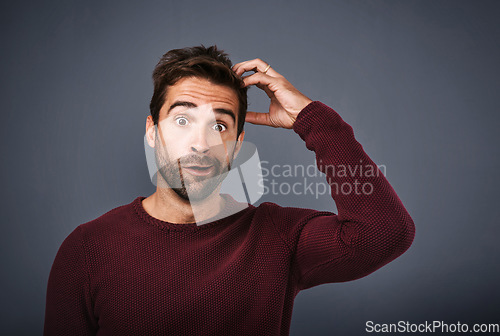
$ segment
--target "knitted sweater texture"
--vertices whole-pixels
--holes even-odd
[[[62,336],[97,335],[179,335],[250,335],[289,335],[294,298],[300,290],[326,283],[350,281],[366,276],[401,255],[412,243],[415,231],[413,221],[387,180],[356,140],[352,129],[334,110],[319,102],[312,102],[299,114],[292,129],[305,141],[307,148],[315,152],[318,168],[326,174],[339,213],[281,206],[268,202],[248,207],[225,218],[202,225],[169,223],[150,216],[142,206],[143,197],[138,197],[129,204],[118,207],[96,219],[78,226],[63,242],[55,258],[48,281],[44,335]],[[224,195],[229,207],[238,205],[232,198]],[[366,183],[365,190],[361,193],[361,186]]]

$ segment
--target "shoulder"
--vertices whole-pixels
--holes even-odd
[[[139,222],[139,218],[135,209],[136,203],[140,201],[140,196],[128,204],[122,205],[112,209],[98,217],[85,223],[79,225],[74,231],[79,231],[82,238],[84,240],[91,238],[113,236],[122,232],[129,230],[134,224]]]
[[[122,255],[123,249],[118,247],[129,246],[130,237],[134,237],[141,228],[139,217],[135,212],[134,206],[135,202],[140,202],[140,198],[136,198],[135,200],[126,205],[119,206],[88,222],[78,225],[63,241],[59,248],[54,261],[53,272],[67,272],[83,270],[83,267],[90,267],[95,264],[95,260],[102,262],[115,259]]]

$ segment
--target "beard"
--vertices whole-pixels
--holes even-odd
[[[168,187],[174,191],[181,198],[189,202],[196,202],[204,200],[216,190],[228,174],[231,166],[232,158],[234,150],[231,156],[231,160],[228,164],[224,164],[215,157],[206,155],[199,155],[194,153],[186,155],[174,160],[170,159],[167,152],[157,139],[155,154],[158,171],[161,177]],[[191,167],[193,166],[212,166],[212,171],[209,175],[203,176],[192,175],[182,167]]]

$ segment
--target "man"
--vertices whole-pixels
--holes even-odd
[[[90,222],[78,226],[64,241],[57,254],[49,277],[44,335],[288,335],[294,298],[301,290],[325,283],[349,281],[368,275],[399,256],[410,247],[414,234],[414,224],[395,192],[354,137],[352,129],[334,110],[303,95],[269,65],[259,59],[238,63],[233,68],[227,56],[216,48],[195,47],[169,51],[160,61],[153,74],[154,91],[146,126],[147,143],[155,149],[158,168],[156,193],[146,198],[139,197],[129,204],[117,208]],[[256,124],[292,129],[304,140],[307,148],[315,152],[319,169],[326,173],[339,214],[296,208],[286,208],[267,202],[257,206],[236,202],[231,196],[219,194],[220,186],[240,148],[244,137],[244,120]],[[266,92],[271,101],[268,113],[247,112],[246,88],[253,84]],[[332,167],[354,167],[365,169],[363,174],[340,174]],[[356,185],[370,185],[367,189],[353,191]],[[255,73],[242,77],[248,70]]]

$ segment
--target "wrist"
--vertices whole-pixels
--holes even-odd
[[[292,120],[294,124],[298,116],[309,104],[313,102],[312,100],[305,96],[304,95],[304,99],[302,99],[298,102],[297,102],[295,110],[290,115],[290,117]]]
[[[313,102],[312,100],[305,96],[304,95],[304,100],[302,102],[300,106],[300,109],[298,113],[299,113],[306,108],[309,104]]]

